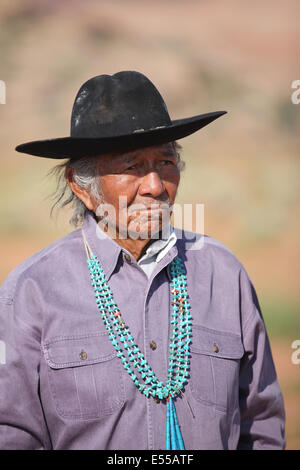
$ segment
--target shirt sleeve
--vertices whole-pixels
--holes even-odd
[[[1,450],[35,450],[52,449],[39,396],[39,367],[41,350],[39,341],[34,331],[19,318],[15,311],[16,306],[13,299],[0,297],[0,340],[1,344],[0,379],[0,446]],[[22,300],[16,307],[21,308]],[[24,302],[24,310],[27,302]]]
[[[245,353],[241,362],[240,373],[240,402],[241,428],[238,449],[285,449],[285,434],[284,430],[285,414],[282,394],[278,383],[268,337],[255,290],[247,274],[243,273],[241,303],[244,317],[243,338]]]

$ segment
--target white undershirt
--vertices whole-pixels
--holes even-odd
[[[137,262],[149,278],[156,265],[166,254],[174,245],[176,243],[177,239],[176,235],[172,227],[169,224],[168,230],[164,230],[164,238],[159,239],[155,241],[147,248],[146,252]]]

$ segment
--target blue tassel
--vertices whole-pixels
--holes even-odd
[[[173,416],[174,424],[176,439],[176,450],[183,450],[185,449],[179,426],[176,412],[174,403],[175,402],[171,401],[171,405],[173,409]]]
[[[169,399],[167,403],[166,421],[166,450],[171,450],[171,443],[170,426],[170,412]]]
[[[169,397],[167,404],[166,430],[166,450],[185,450],[183,441],[178,423],[175,407],[173,401],[171,397]]]

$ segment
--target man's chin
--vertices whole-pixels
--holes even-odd
[[[149,222],[144,224],[138,225],[133,226],[135,227],[128,226],[128,237],[135,240],[140,239],[148,240],[153,239],[158,239],[168,231],[169,224],[165,224],[154,222]]]

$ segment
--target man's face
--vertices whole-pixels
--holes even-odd
[[[161,145],[148,147],[125,153],[108,154],[99,157],[98,178],[102,199],[101,203],[95,211],[98,220],[104,219],[106,223],[113,223],[108,208],[113,206],[114,212],[116,233],[123,238],[151,238],[169,223],[171,207],[174,202],[180,178],[179,170],[177,166],[176,152],[173,142]]]

